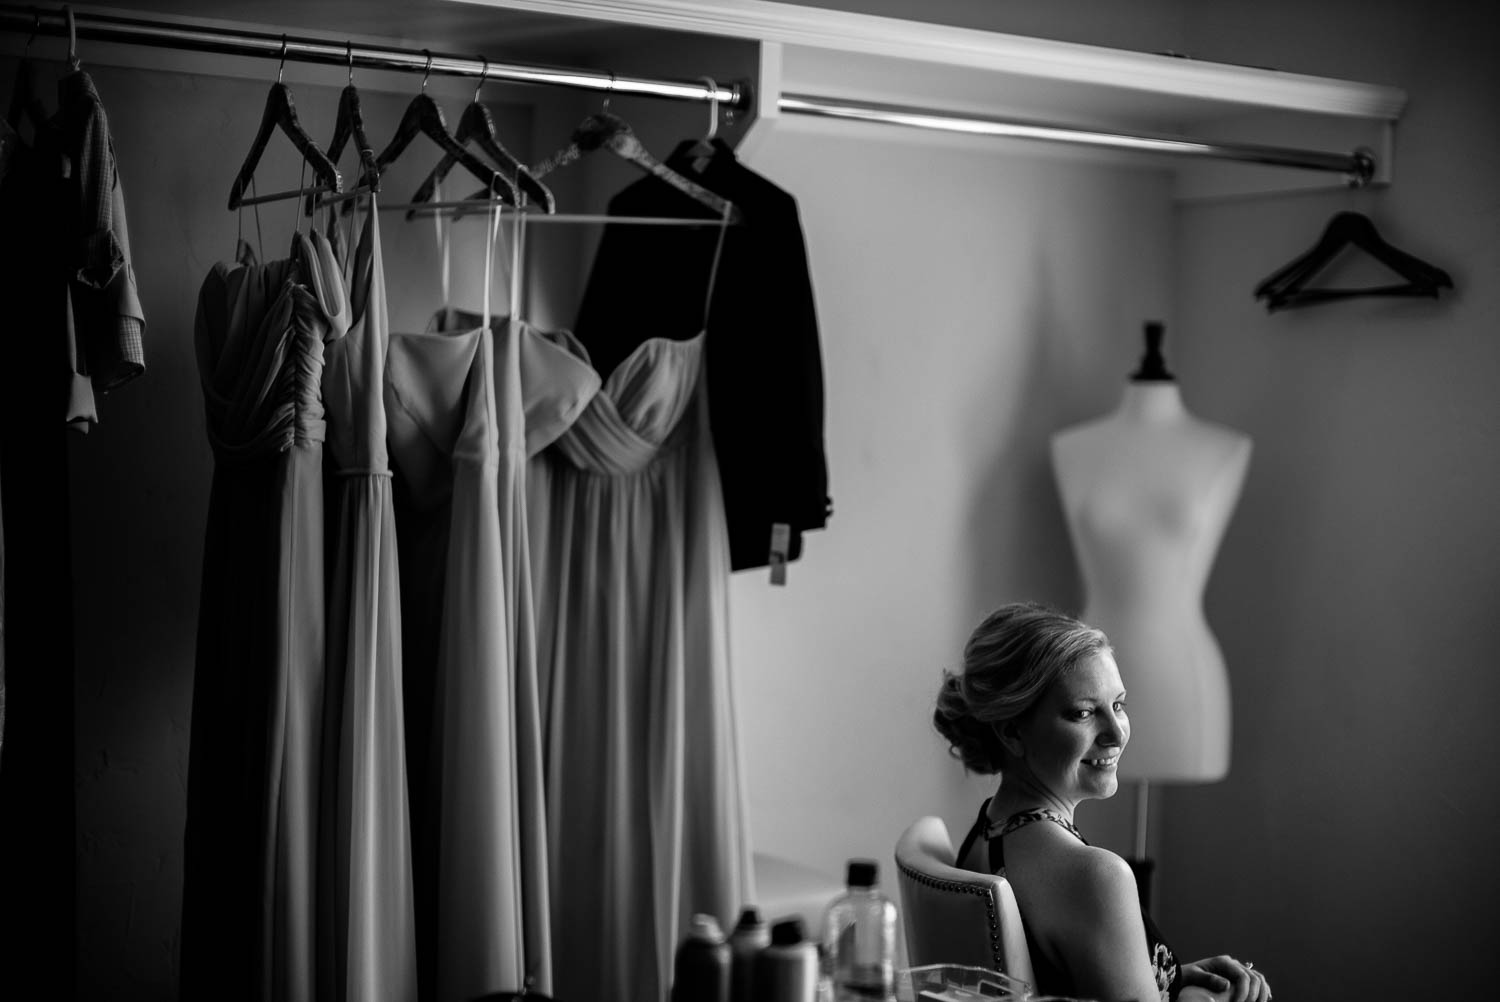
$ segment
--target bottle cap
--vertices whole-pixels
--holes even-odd
[[[757,907],[752,905],[744,908],[740,915],[736,928],[741,929],[755,928],[763,926],[764,922]]]
[[[778,946],[801,944],[804,940],[804,928],[801,918],[795,917],[776,922],[772,927],[771,934],[771,944]]]
[[[878,861],[866,859],[851,859],[848,863],[846,884],[850,887],[859,887],[868,888],[878,886]]]
[[[694,939],[716,944],[724,942],[724,937],[717,919],[712,915],[702,913],[693,915],[688,933],[688,938]]]

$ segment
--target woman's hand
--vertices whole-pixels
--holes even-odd
[[[1226,954],[1182,965],[1179,972],[1183,987],[1199,986],[1213,993],[1225,1002],[1270,1002],[1272,995],[1268,981],[1262,973],[1254,969],[1253,963],[1239,961]]]

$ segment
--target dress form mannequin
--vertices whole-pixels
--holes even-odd
[[[1228,771],[1231,721],[1228,680],[1222,655],[1203,615],[1202,595],[1215,553],[1242,488],[1251,453],[1251,438],[1239,432],[1198,419],[1188,412],[1160,354],[1161,324],[1146,324],[1147,353],[1113,414],[1058,432],[1052,440],[1053,465],[1088,600],[1081,618],[1108,634],[1126,684],[1133,735],[1119,765],[1121,779],[1203,782],[1221,779]]]

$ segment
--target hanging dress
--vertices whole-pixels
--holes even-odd
[[[215,264],[200,290],[195,339],[210,440],[215,459],[204,551],[189,759],[181,950],[181,999],[301,1002],[315,997],[315,908],[320,736],[325,649],[324,606],[323,408],[320,397],[325,342],[340,338],[349,310],[337,262],[299,233],[290,258],[266,263]]]
[[[372,203],[349,264],[350,326],[326,346],[321,390],[327,418],[328,567],[328,647],[323,726],[320,919],[321,998],[328,1002],[408,1002],[417,998],[415,926],[403,715],[400,598],[391,475],[387,457],[384,376],[389,330],[378,215]],[[341,256],[336,244],[316,232],[311,236],[321,255]]]
[[[482,316],[444,308],[423,334],[392,334],[386,374],[386,394],[402,569],[408,756],[414,831],[421,999],[464,1002],[488,993],[527,990],[553,994],[540,724],[525,518],[526,409],[520,389],[521,349],[507,322],[489,323],[488,276]]]
[[[750,853],[728,663],[727,595],[730,563],[724,513],[709,429],[704,364],[705,333],[687,340],[647,339],[623,360],[573,423],[530,467],[529,503],[546,749],[547,812],[558,998],[627,1001],[664,998],[670,985],[674,949],[696,911],[716,915],[726,926],[749,897]],[[587,365],[588,353],[571,334],[534,331]]]

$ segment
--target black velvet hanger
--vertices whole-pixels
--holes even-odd
[[[362,170],[357,183],[372,192],[379,192],[379,169],[374,152],[366,136],[360,106],[360,96],[353,82],[351,53],[350,75],[348,83],[341,93],[336,120],[334,134],[327,151],[329,158],[336,163],[351,137],[355,143]]]
[[[1446,272],[1386,243],[1367,216],[1352,212],[1339,212],[1329,223],[1317,244],[1312,248],[1258,284],[1253,292],[1256,298],[1265,300],[1269,311],[1317,304],[1339,299],[1362,297],[1437,297],[1440,289],[1453,287],[1453,282]],[[1405,280],[1403,284],[1351,289],[1329,289],[1307,288],[1307,283],[1347,247],[1354,247],[1366,252]]]
[[[511,176],[521,191],[527,195],[530,204],[547,213],[555,213],[555,199],[551,191],[533,176],[528,168],[506,149],[499,139],[491,113],[479,98],[487,73],[487,59],[482,74],[473,99],[462,114],[454,137],[458,143],[466,146],[473,143],[503,172]],[[451,153],[445,155],[429,174],[411,200],[413,203],[432,201],[438,183],[446,178],[457,160]]]
[[[596,150],[606,149],[669,184],[731,223],[741,222],[741,215],[733,204],[657,160],[643,145],[625,120],[607,112],[600,112],[586,117],[573,132],[570,143],[536,166],[533,173],[540,177],[559,167],[565,166]]]
[[[376,158],[377,166],[382,173],[393,162],[418,134],[426,135],[444,151],[486,185],[486,190],[494,192],[511,205],[519,204],[519,195],[515,184],[499,170],[482,162],[449,133],[440,106],[425,91],[426,79],[424,75],[423,88],[410,102],[390,143]]]
[[[298,121],[290,91],[281,79],[284,62],[286,42],[283,38],[283,64],[268,94],[260,125],[244,164],[234,180],[229,199],[229,209],[240,209],[247,188],[274,129],[280,129],[292,142],[312,169],[322,188],[335,193],[341,190],[341,179],[336,167],[326,154],[318,147]],[[292,192],[282,193],[284,197],[299,197],[307,191],[300,189]],[[270,200],[270,195],[262,200]]]

